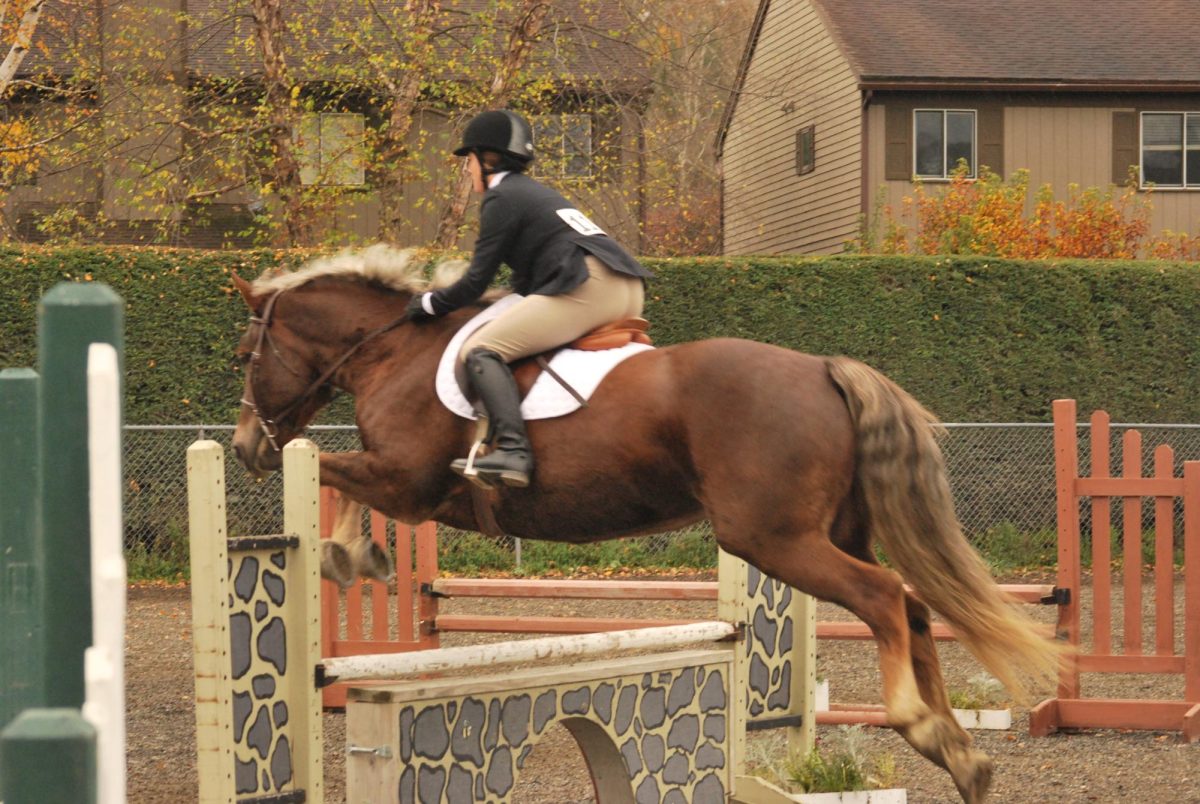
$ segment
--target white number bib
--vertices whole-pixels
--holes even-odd
[[[583,235],[603,235],[606,233],[601,229],[585,215],[576,209],[570,208],[556,210],[556,214],[569,226],[574,230]]]

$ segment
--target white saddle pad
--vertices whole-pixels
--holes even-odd
[[[562,349],[550,361],[551,368],[577,391],[584,400],[589,399],[604,377],[617,365],[631,356],[654,347],[645,344],[631,343],[622,347],[598,351]],[[472,333],[522,299],[520,295],[512,294],[503,298],[467,322],[452,339],[439,363],[435,384],[438,396],[444,405],[456,415],[473,420],[478,418],[477,412],[465,396],[455,377],[455,365],[461,346]],[[558,417],[574,412],[581,404],[557,381],[546,372],[541,372],[523,402],[520,410],[526,420]]]

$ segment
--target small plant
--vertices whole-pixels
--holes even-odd
[[[862,725],[840,728],[823,746],[814,748],[807,756],[790,760],[784,765],[784,778],[803,793],[846,792],[879,789],[891,786],[895,771],[894,759],[889,753],[869,760],[864,754],[864,734]]]
[[[748,772],[791,792],[805,793],[846,792],[883,789],[891,786],[895,775],[895,758],[887,754],[868,759],[865,755],[865,733],[862,726],[843,726],[805,756],[796,756],[780,761],[773,759],[786,750],[782,736],[751,742],[748,746],[747,766]]]
[[[949,689],[949,696],[952,708],[976,710],[999,708],[1005,703],[1004,689],[999,681],[986,673],[980,673],[969,679],[967,689]]]

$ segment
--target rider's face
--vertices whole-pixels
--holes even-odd
[[[472,189],[478,193],[483,193],[486,189],[484,182],[482,168],[478,156],[473,152],[468,155],[468,170],[471,177],[472,185]]]

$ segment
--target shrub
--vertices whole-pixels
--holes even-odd
[[[912,196],[904,198],[904,219],[916,219],[916,234],[910,243],[908,229],[888,205],[876,201],[874,218],[847,250],[857,253],[910,253],[928,255],[984,255],[1015,259],[1045,259],[1056,258],[1133,260],[1143,255],[1156,259],[1195,259],[1200,256],[1200,240],[1168,232],[1147,243],[1152,205],[1150,194],[1139,190],[1135,172],[1123,188],[1085,188],[1071,183],[1066,200],[1056,200],[1048,184],[1039,188],[1029,214],[1029,171],[1019,170],[1006,181],[983,165],[977,178],[970,178],[968,165],[962,160],[947,185],[934,185],[914,180]],[[881,239],[877,234],[880,226],[887,227]]]
[[[875,256],[646,259],[658,278],[650,282],[646,312],[659,345],[723,336],[748,338],[816,354],[847,354],[879,368],[947,421],[1046,421],[1054,398],[1077,397],[1082,410],[1105,408],[1119,421],[1200,421],[1200,379],[1194,346],[1200,339],[1200,273],[1193,264],[1099,261],[1018,261],[979,256],[929,257]],[[252,277],[268,267],[299,262],[310,252],[196,251],[168,249],[0,247],[0,367],[35,365],[37,299],[59,280],[106,282],[126,299],[126,422],[138,424],[229,423],[237,417],[241,377],[232,355],[248,315],[229,278],[233,270]],[[352,408],[344,401],[321,417],[323,422],[352,422]]]

